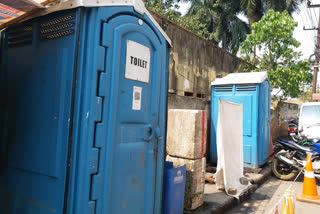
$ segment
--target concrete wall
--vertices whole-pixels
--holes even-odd
[[[277,102],[272,102],[271,111],[271,115],[270,125],[271,135],[273,140],[277,139],[279,137],[288,136],[288,132],[287,130],[288,124],[288,120],[292,118],[297,118],[299,113],[300,106],[299,105],[295,103],[291,103],[287,101],[283,101],[279,102],[275,101]]]
[[[210,99],[210,92],[211,82],[215,80],[217,75],[224,76],[229,73],[238,72],[240,71],[241,66],[248,65],[246,62],[222,49],[210,42],[198,36],[151,11],[150,11],[156,20],[165,31],[172,41],[172,48],[170,52],[169,71],[169,93],[174,93],[181,96],[190,96]]]

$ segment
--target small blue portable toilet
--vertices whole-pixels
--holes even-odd
[[[241,102],[243,105],[243,148],[244,162],[245,166],[250,167],[257,168],[267,162],[269,155],[269,144],[270,136],[269,132],[270,128],[270,86],[266,72],[253,72],[251,73],[232,73],[223,78],[216,79],[212,84],[211,115],[211,133],[210,156],[210,161],[213,163],[217,162],[217,158],[216,135],[218,115],[219,105],[219,99],[228,101],[240,104]]]
[[[6,132],[1,133],[0,158],[2,156],[0,174],[0,213],[31,214],[127,214],[149,213],[161,214],[162,202],[166,125],[166,111],[168,79],[168,61],[170,40],[148,12],[141,0],[71,0],[64,1],[37,14],[30,19],[6,29],[2,34],[0,84],[8,87],[0,93],[6,94],[7,100],[0,109],[7,119],[3,121]]]

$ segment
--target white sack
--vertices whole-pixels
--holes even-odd
[[[215,175],[216,179],[216,185],[219,190],[225,188],[225,190],[228,195],[228,189],[231,188],[237,189],[237,193],[234,195],[230,195],[238,199],[240,195],[252,184],[244,185],[240,184],[240,178],[244,177],[243,172],[243,104],[238,104],[232,103],[227,101],[219,100],[219,108],[217,128],[217,140],[216,138],[218,160],[217,163],[217,170]]]

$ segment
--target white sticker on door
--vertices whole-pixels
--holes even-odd
[[[129,40],[127,40],[127,48],[126,63],[125,78],[128,79],[149,83],[150,60],[150,48],[147,47],[133,41]]]
[[[135,110],[141,110],[141,99],[142,91],[142,87],[133,86],[133,96],[132,109]]]

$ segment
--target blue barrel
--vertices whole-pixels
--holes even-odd
[[[165,166],[164,197],[164,204],[163,206],[164,212],[162,213],[167,214],[183,214],[184,202],[185,185],[186,179],[186,165],[177,168],[173,168],[173,162],[166,162]]]

